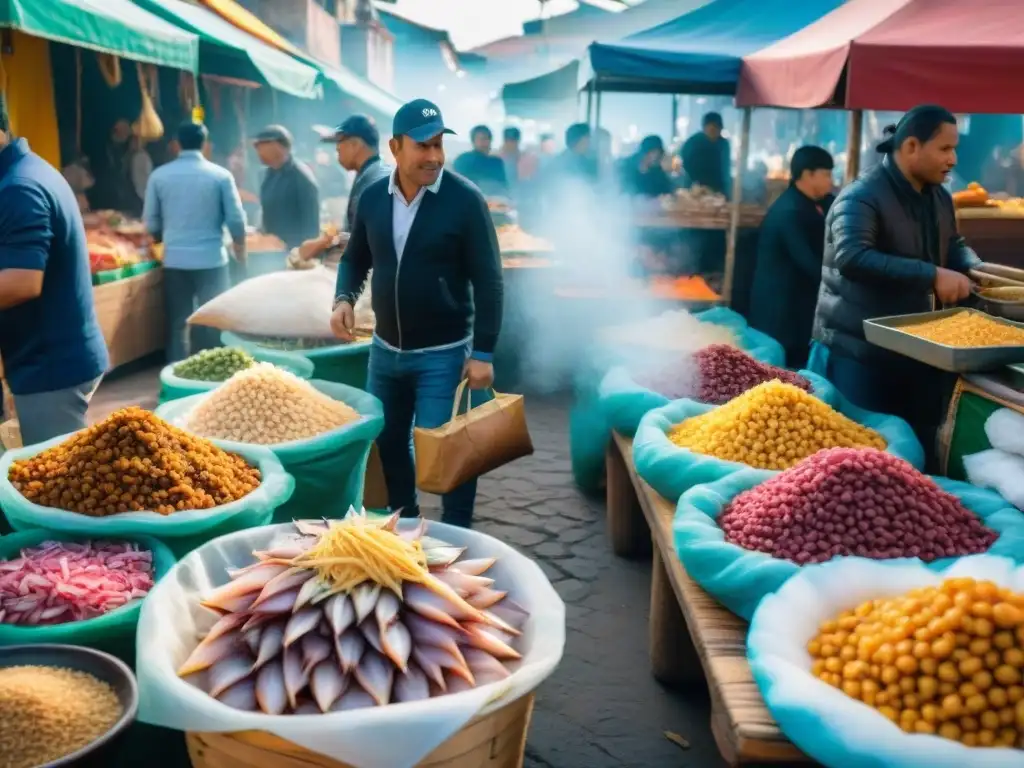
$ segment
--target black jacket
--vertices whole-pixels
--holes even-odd
[[[787,351],[787,359],[805,357],[810,343],[821,276],[825,233],[825,215],[830,199],[819,203],[806,196],[793,184],[768,209],[759,233],[756,265],[751,292],[749,321],[751,325],[778,340]]]
[[[498,156],[485,154],[472,149],[458,156],[452,166],[455,171],[478,186],[485,195],[492,196],[507,195],[509,190],[504,160]]]
[[[685,187],[699,185],[720,193],[728,198],[731,194],[731,177],[730,170],[731,156],[729,142],[723,138],[712,141],[704,132],[698,132],[690,137],[683,145],[680,152],[685,178]]]
[[[367,160],[357,173],[353,181],[348,200],[346,214],[345,230],[351,232],[355,222],[358,202],[362,194],[371,184],[380,179],[389,177],[392,169],[382,163],[381,158],[376,155]]]
[[[319,189],[313,173],[305,164],[291,158],[278,169],[268,169],[261,187],[262,230],[281,239],[289,249],[301,245],[304,241],[317,237],[320,231],[320,212]]]
[[[473,184],[456,173],[445,170],[436,193],[426,190],[407,239],[401,262],[397,259],[392,228],[394,200],[389,192],[390,178],[380,178],[365,189],[360,198],[355,224],[338,271],[336,298],[355,302],[372,267],[372,304],[376,319],[376,333],[385,343],[402,350],[415,350],[458,342],[472,335],[474,353],[492,354],[500,331],[503,300],[503,275],[496,233],[483,195]]]
[[[816,309],[814,338],[837,352],[863,360],[884,360],[892,354],[865,342],[862,320],[883,316],[932,311],[934,303],[933,285],[937,266],[965,272],[981,261],[958,234],[951,195],[941,186],[930,186],[917,193],[889,157],[841,192],[827,215],[822,280]]]

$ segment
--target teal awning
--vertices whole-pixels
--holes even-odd
[[[198,71],[199,43],[197,36],[157,17],[127,0],[0,0],[0,28],[13,28],[34,36],[118,56],[131,60],[160,65],[194,72]]]
[[[221,54],[246,64],[251,72],[243,73],[261,80],[276,90],[303,98],[317,98],[320,92],[317,84],[319,73],[317,69],[245,32],[212,11],[178,0],[134,0],[138,5],[183,29],[198,35],[201,43],[200,53],[203,73],[227,76],[242,76],[235,67],[220,72],[216,55]]]
[[[402,105],[398,99],[348,69],[339,69],[327,64],[319,64],[325,78],[331,81],[344,93],[362,102],[385,117],[391,119]]]

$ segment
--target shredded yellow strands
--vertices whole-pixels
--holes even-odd
[[[346,592],[367,581],[371,581],[389,589],[400,595],[402,582],[423,583],[429,574],[426,557],[420,541],[411,542],[359,516],[354,516],[343,521],[332,521],[328,529],[310,550],[291,561],[293,565],[315,569],[320,580],[330,585],[333,592]]]

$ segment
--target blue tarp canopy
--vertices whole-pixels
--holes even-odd
[[[794,33],[843,4],[844,0],[717,0],[661,24],[633,34],[616,43],[595,43],[590,46],[580,65],[578,82],[579,88],[593,87],[599,91],[653,92],[685,94],[730,95],[735,93],[743,57]]]

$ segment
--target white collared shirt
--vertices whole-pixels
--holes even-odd
[[[397,168],[390,175],[388,191],[393,198],[393,238],[396,255],[399,262],[402,258],[408,237],[424,196],[426,192],[437,193],[441,185],[443,174],[443,168],[436,181],[432,185],[420,188],[413,200],[407,202],[397,183]]]

